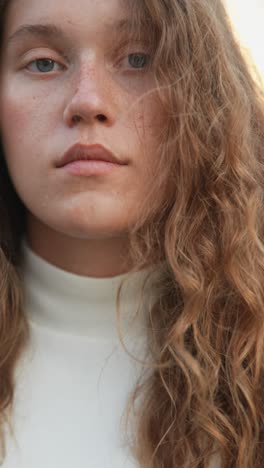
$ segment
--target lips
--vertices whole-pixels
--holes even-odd
[[[57,162],[56,167],[59,168],[63,167],[75,161],[84,160],[104,161],[116,164],[123,165],[127,164],[128,162],[124,160],[121,160],[103,146],[99,144],[89,145],[75,144],[67,150],[59,161]]]

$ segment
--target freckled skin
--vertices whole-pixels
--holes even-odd
[[[127,270],[121,262],[121,256],[127,249],[129,229],[138,217],[138,203],[145,197],[150,185],[156,182],[150,177],[158,155],[156,150],[162,119],[161,107],[156,94],[152,93],[140,101],[144,93],[154,87],[153,73],[132,70],[126,58],[129,53],[147,52],[144,47],[139,50],[137,45],[123,54],[122,66],[118,68],[109,47],[109,37],[105,30],[107,23],[127,16],[125,5],[121,0],[40,0],[17,0],[10,4],[5,23],[0,90],[0,116],[2,140],[10,176],[17,192],[27,209],[27,238],[34,251],[52,263],[69,270],[78,273],[93,276],[114,276]],[[129,164],[110,174],[98,177],[67,177],[54,166],[56,160],[77,141],[86,144],[101,143],[122,159],[129,158]],[[59,25],[68,36],[68,42],[59,44],[66,56],[69,47],[75,47],[69,54],[68,63],[54,45],[43,39],[30,38],[6,49],[6,40],[21,24],[49,22]],[[24,69],[29,62],[45,56],[66,67],[44,74],[36,69]],[[80,122],[72,122],[73,115],[81,116]],[[97,117],[100,113],[107,118],[101,122]]]

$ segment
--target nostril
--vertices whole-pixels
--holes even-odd
[[[80,122],[81,121],[81,117],[77,115],[76,115],[72,117],[72,121],[75,122]]]
[[[97,117],[99,121],[105,121],[106,119],[106,117],[102,114],[98,114]]]
[[[95,117],[100,121],[106,121],[107,119],[107,117],[106,116],[102,114],[99,114]],[[74,115],[72,118],[72,122],[77,123],[75,122],[79,122],[83,119],[78,115]]]

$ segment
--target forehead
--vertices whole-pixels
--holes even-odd
[[[50,22],[68,25],[81,29],[89,26],[89,30],[94,29],[111,29],[115,23],[129,18],[129,9],[128,0],[35,0],[11,0],[10,4],[7,9],[6,13],[4,29],[11,35],[21,24],[29,24]]]

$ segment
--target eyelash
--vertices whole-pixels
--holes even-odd
[[[132,53],[127,55],[126,57],[135,56],[144,56],[147,60],[147,64],[142,68],[133,68],[132,66],[131,70],[133,70],[143,73],[141,72],[145,71],[149,63],[150,57],[149,55],[144,53],[138,52],[134,53]],[[55,63],[59,63],[57,61],[47,57],[42,57],[34,60],[33,60],[27,64],[25,68],[26,68],[30,67],[28,66],[35,63],[39,61],[44,61],[46,60]],[[37,71],[41,74],[48,74],[53,72],[54,70],[51,71],[46,73],[46,72]]]

